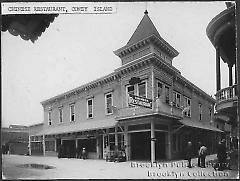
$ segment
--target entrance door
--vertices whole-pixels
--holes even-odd
[[[156,159],[158,160],[162,159],[166,159],[166,143],[165,145],[166,141],[165,143],[166,137],[165,139],[166,135],[164,132],[157,132],[156,130],[155,134],[156,140],[155,144],[157,145],[155,145],[156,149]]]
[[[139,132],[135,133],[131,133],[131,159],[143,160],[150,160],[151,149],[150,140],[150,132]]]
[[[76,149],[75,140],[63,140],[63,157],[74,158],[75,158],[76,153]]]

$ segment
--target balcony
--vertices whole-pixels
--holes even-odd
[[[147,108],[138,106],[130,107],[119,108],[115,109],[114,114],[117,119],[127,119],[137,117],[147,116],[154,115],[159,115],[164,117],[168,117],[177,119],[181,119],[182,117],[182,108],[178,108],[174,106],[172,106],[166,103],[159,100],[157,100],[153,102],[153,108]]]
[[[235,83],[235,85],[222,89],[217,92],[215,96],[216,96],[216,111],[220,112],[218,111],[230,112],[228,113],[237,111],[236,110],[237,102],[237,86]]]

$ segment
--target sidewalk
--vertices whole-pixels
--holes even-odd
[[[3,165],[2,167],[3,171],[3,175],[8,179],[82,179],[90,179],[103,178],[107,179],[111,178],[119,179],[117,178],[126,179],[197,179],[201,178],[206,179],[229,179],[237,177],[237,172],[235,171],[226,170],[222,172],[220,171],[214,171],[213,167],[202,168],[196,167],[197,163],[197,158],[192,159],[193,168],[186,168],[187,162],[186,160],[178,160],[161,162],[157,162],[156,166],[152,165],[152,168],[150,162],[145,161],[132,161],[117,163],[111,162],[107,162],[104,160],[95,160],[69,159],[65,158],[59,159],[56,157],[25,156],[15,155],[3,155]],[[51,169],[38,169],[17,167],[17,165],[22,164],[30,164],[28,163],[42,164],[52,166],[55,168]],[[216,155],[207,156],[206,161],[212,160],[216,158]],[[167,165],[164,168],[164,164]],[[137,168],[136,163],[138,166]]]

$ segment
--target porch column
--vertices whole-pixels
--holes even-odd
[[[155,162],[155,133],[154,120],[151,120],[151,161],[152,163]]]
[[[233,65],[232,67],[232,65],[228,65],[229,71],[229,86],[232,86],[233,84],[232,70]]]
[[[128,138],[127,127],[128,126],[124,125],[124,142],[126,157],[127,162],[130,158],[129,155],[129,145]]]
[[[100,151],[99,147],[100,145],[100,140],[99,142],[100,137],[98,135],[96,138],[96,147],[97,157],[99,160],[100,156]]]
[[[76,137],[75,142],[75,147],[77,150],[78,146],[78,139]]]
[[[29,142],[28,147],[29,155],[31,155],[31,136],[29,134]]]
[[[237,84],[237,64],[235,62],[235,84]]]
[[[221,88],[221,79],[220,64],[220,53],[218,45],[216,48],[216,87],[218,92]]]
[[[45,156],[45,135],[43,135],[42,146],[43,144],[43,156]]]

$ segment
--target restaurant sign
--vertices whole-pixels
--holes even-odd
[[[152,100],[147,98],[134,95],[130,94],[129,95],[129,99],[128,103],[129,105],[133,105],[140,106],[148,108],[152,108]]]

